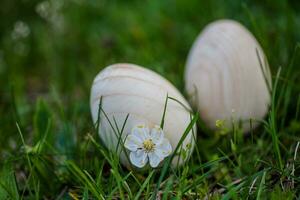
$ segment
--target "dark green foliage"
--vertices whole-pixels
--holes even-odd
[[[15,173],[13,169],[10,164],[6,164],[2,166],[2,169],[0,173],[0,199],[18,199],[20,198],[18,188],[16,181]]]

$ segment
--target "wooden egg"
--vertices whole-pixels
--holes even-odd
[[[121,130],[127,115],[129,115],[122,134],[122,140],[124,141],[127,135],[131,132],[133,127],[142,124],[152,128],[156,125],[160,125],[162,118],[167,95],[179,101],[181,103],[168,99],[163,130],[165,137],[169,140],[173,150],[175,149],[181,137],[191,121],[190,108],[189,104],[177,89],[168,81],[156,73],[145,68],[132,64],[114,64],[103,69],[95,78],[91,89],[90,104],[93,121],[97,122],[100,98],[102,101],[101,107],[103,110],[100,115],[99,134],[106,147],[112,151],[116,151],[119,137],[114,133],[113,129],[117,129]],[[188,150],[191,154],[194,144],[194,138],[191,130],[182,144],[183,149]],[[125,151],[121,151],[120,160],[125,166],[129,167],[129,162],[124,152]],[[172,162],[173,166],[177,165],[179,159],[175,156]],[[180,159],[179,165],[183,163],[189,156],[184,159]],[[196,133],[196,126],[193,131]],[[104,116],[107,115],[108,119]]]
[[[268,111],[270,103],[271,79],[270,71],[267,60],[260,45],[254,37],[246,28],[236,21],[230,20],[219,20],[208,25],[197,38],[191,49],[186,63],[185,76],[186,89],[190,97],[190,101],[198,110],[202,119],[211,129],[216,129],[216,120],[224,120],[226,127],[230,129],[233,124],[241,123],[244,132],[248,132],[251,128],[255,128],[264,117]]]

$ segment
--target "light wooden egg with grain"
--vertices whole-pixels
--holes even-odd
[[[165,116],[164,128],[163,129],[165,136],[170,142],[174,151],[181,137],[191,121],[190,108],[189,104],[177,89],[167,80],[151,70],[132,64],[114,64],[103,69],[95,78],[91,89],[90,104],[93,121],[97,122],[99,106],[99,102],[102,96],[102,102],[101,107],[103,110],[100,115],[99,134],[106,147],[112,151],[115,151],[118,143],[118,137],[114,134],[112,125],[116,130],[115,121],[120,131],[128,114],[129,114],[122,136],[123,141],[135,125],[143,124],[151,128],[156,125],[160,125],[164,110],[165,103],[167,95],[177,100],[177,101],[169,99],[167,105]],[[182,144],[183,149],[187,149],[191,152],[194,145],[194,138],[191,130]],[[129,166],[129,161],[122,150],[120,160],[125,166]],[[175,157],[172,162],[173,166],[177,165],[177,158]],[[179,165],[183,163],[183,159],[181,159]],[[196,126],[193,129],[196,134]],[[109,119],[105,118],[104,112]]]
[[[220,20],[207,25],[200,34],[194,43],[189,53],[186,64],[185,75],[185,82],[187,91],[191,102],[199,112],[201,117],[209,128],[216,129],[216,120],[223,120],[228,128],[232,128],[233,124],[241,123],[244,132],[248,132],[251,128],[255,128],[264,117],[268,111],[270,103],[271,79],[270,71],[266,57],[261,47],[255,38],[244,26],[237,22],[232,20]]]

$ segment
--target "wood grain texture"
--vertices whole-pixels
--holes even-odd
[[[189,95],[190,102],[198,109],[201,117],[211,129],[215,129],[215,124],[216,120],[225,120],[227,126],[231,128],[232,124],[232,120],[242,122],[244,133],[250,130],[250,119],[254,119],[254,121],[262,120],[268,110],[270,102],[270,92],[268,86],[271,86],[271,75],[267,60],[260,45],[251,33],[243,26],[237,22],[230,20],[219,20],[208,25],[200,34],[194,43],[190,51],[186,64],[185,77],[186,89]],[[259,123],[252,124],[256,127]],[[260,64],[261,59],[262,65]]]
[[[101,96],[102,98],[102,107],[112,123],[114,117],[120,130],[128,113],[130,115],[126,124],[122,138],[124,140],[127,134],[129,134],[134,126],[141,124],[145,124],[151,128],[155,125],[160,125],[164,109],[165,102],[167,94],[180,102],[186,107],[190,109],[189,104],[177,89],[168,81],[156,73],[152,71],[133,64],[115,64],[104,68],[95,78],[91,90],[90,104],[93,121],[96,123],[98,112],[98,107]],[[165,137],[168,138],[174,150],[190,121],[190,112],[177,102],[169,99],[168,101],[164,127]],[[99,134],[105,145],[112,151],[116,149],[118,139],[114,133],[107,119],[101,113],[101,118]],[[192,133],[191,131],[183,143],[183,149],[188,143],[192,143],[191,153],[194,145]],[[126,167],[129,164],[123,151],[121,154],[121,161]],[[176,156],[173,161],[173,166],[178,165]],[[180,160],[181,165],[184,160]],[[194,130],[196,134],[196,126]]]

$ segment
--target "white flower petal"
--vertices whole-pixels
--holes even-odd
[[[169,141],[165,138],[164,137],[162,142],[163,143],[161,143],[156,146],[155,153],[160,157],[164,158],[168,156],[172,153],[172,147]]]
[[[145,139],[146,140],[150,138],[149,129],[149,128],[144,125],[138,125],[136,126],[132,129],[131,133],[136,136],[136,137],[141,139],[142,143]]]
[[[152,140],[155,144],[159,144],[163,141],[164,135],[163,131],[160,127],[156,125],[151,131],[151,132],[150,136]]]
[[[150,165],[152,168],[156,168],[164,158],[163,158],[159,156],[154,152],[152,152],[148,154]]]
[[[129,158],[130,156],[130,160],[133,165],[139,168],[141,168],[145,166],[148,161],[148,158],[146,153],[142,150],[138,150],[134,152],[131,152]]]
[[[137,151],[137,149],[142,147],[142,143],[141,139],[132,134],[129,134],[127,137],[124,145],[128,150],[133,151]]]
[[[144,142],[142,141],[144,140],[141,134],[140,133],[139,129],[138,129],[135,127],[134,127],[131,132],[131,135],[133,135],[137,138],[138,138],[140,142]]]

